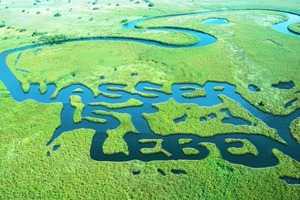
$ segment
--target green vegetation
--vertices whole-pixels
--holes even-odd
[[[21,32],[26,32],[28,30],[24,28],[22,28],[18,31],[20,32],[23,33]]]
[[[182,149],[183,153],[186,155],[198,155],[199,153],[199,151],[197,149],[189,147],[186,147]]]
[[[82,113],[83,109],[85,106],[81,101],[81,97],[76,95],[72,95],[71,97],[70,95],[70,102],[71,106],[75,108],[75,111],[73,115],[73,119],[74,123],[77,123],[81,122],[82,118]]]
[[[278,134],[277,131],[269,127],[263,122],[253,116],[239,104],[227,97],[222,95],[219,96],[223,103],[210,107],[200,107],[194,104],[179,104],[172,99],[164,103],[157,104],[153,105],[160,111],[153,114],[142,114],[147,120],[151,129],[154,133],[159,135],[186,134],[192,134],[204,137],[211,137],[220,134],[232,134],[236,133],[264,135],[278,141],[285,143]],[[240,118],[250,122],[252,126],[241,125],[237,126],[223,123],[221,121],[229,116],[219,111],[223,109],[228,109],[233,117]],[[185,121],[177,124],[175,124],[173,120],[184,115],[188,115]],[[216,115],[216,119],[209,119],[204,122],[200,122],[200,117],[207,117],[213,113]]]
[[[219,12],[217,17],[222,17],[236,23],[230,23],[225,26],[211,26],[199,25],[199,20],[209,17],[213,17],[217,14],[203,14],[188,16],[173,17],[156,19],[139,25],[143,27],[178,27],[198,30],[206,32],[220,38],[217,43],[208,47],[185,50],[183,49],[177,50],[146,46],[141,44],[122,42],[82,42],[80,46],[75,43],[69,43],[44,48],[40,54],[35,55],[29,50],[25,51],[17,65],[27,70],[32,71],[32,75],[24,77],[21,73],[13,72],[23,84],[23,89],[27,92],[29,82],[43,82],[48,83],[53,82],[58,85],[58,90],[73,83],[83,83],[97,93],[96,84],[117,83],[128,84],[128,91],[133,92],[134,85],[141,81],[149,81],[164,85],[164,92],[170,92],[170,85],[177,82],[191,82],[201,84],[208,80],[228,82],[236,85],[238,92],[254,105],[267,112],[275,114],[286,115],[299,108],[300,102],[286,109],[285,104],[295,98],[295,92],[299,90],[299,80],[292,75],[299,73],[296,51],[300,52],[299,45],[295,45],[298,41],[296,37],[284,37],[269,27],[274,23],[278,23],[286,18],[282,15],[271,11],[242,11],[226,12]],[[196,43],[190,35],[186,37],[179,33],[154,30],[149,31],[123,30],[98,36],[107,37],[126,37],[148,39],[166,43],[179,45]],[[271,87],[272,84],[279,81],[294,81],[296,86],[290,90],[281,90]],[[254,93],[249,92],[248,88],[249,84],[257,85],[262,91]],[[8,66],[13,67],[16,54],[8,57]],[[57,41],[78,38],[66,33],[63,38]],[[72,70],[77,72],[76,77],[61,76],[63,74],[69,74]],[[140,75],[133,78],[129,75],[134,72]],[[271,40],[282,45],[280,46],[267,42]],[[285,70],[282,65],[288,65],[290,70]],[[106,76],[105,80],[100,81],[99,76]],[[257,37],[245,37],[250,33]],[[256,49],[260,49],[265,53],[257,53]],[[204,59],[210,57],[214,54],[214,59]],[[53,37],[52,33],[48,32],[49,37]],[[89,36],[96,37],[95,32]],[[262,18],[267,19],[263,24]],[[126,17],[129,21],[133,18]],[[114,71],[115,67],[119,70]],[[178,57],[182,59],[173,59]],[[42,41],[53,40],[47,39]]]
[[[106,123],[106,120],[102,118],[88,117],[84,117],[85,120],[96,123],[102,124]]]
[[[214,90],[217,91],[223,91],[224,89],[224,87],[222,86],[218,86],[214,87]]]
[[[257,149],[249,140],[245,139],[241,139],[227,138],[226,140],[225,138],[225,143],[229,144],[232,143],[240,142],[244,145],[241,148],[231,147],[227,149],[228,152],[234,155],[244,155],[250,153],[248,154],[252,154],[256,156],[257,156],[259,152],[258,151]]]
[[[152,154],[163,153],[165,156],[170,157],[173,155],[169,153],[169,152],[164,149],[162,145],[163,141],[162,139],[143,139],[138,141],[143,144],[150,143],[156,143],[154,147],[152,148],[143,148],[139,151],[141,151],[141,153],[146,154]]]
[[[22,84],[24,91],[28,91],[29,87],[29,83],[33,81],[42,84],[52,83],[55,82],[57,89],[56,94],[62,88],[74,83],[77,83],[85,85],[93,90],[96,96],[99,94],[98,89],[98,84],[102,84],[114,82],[121,84],[127,84],[128,91],[133,91],[134,86],[141,81],[147,81],[159,83],[167,83],[172,76],[168,77],[168,72],[170,68],[161,63],[151,60],[145,60],[143,55],[139,53],[141,45],[133,43],[113,42],[81,42],[81,44],[69,43],[61,45],[45,47],[36,54],[34,49],[23,52],[17,64],[16,69],[20,66],[24,69],[31,71],[31,74],[26,74],[20,73],[12,69]],[[8,66],[13,66],[18,53],[17,52],[7,57]],[[138,77],[132,78],[130,74],[137,70],[140,71]],[[106,80],[100,80],[99,77],[105,73]],[[66,54],[57,54],[57,51],[68,53]],[[164,68],[165,72],[156,69],[158,68]],[[142,46],[152,52],[151,48]],[[77,76],[71,76],[73,72]],[[96,66],[94,67],[86,67],[88,66]]]
[[[0,124],[0,140],[5,141],[0,147],[0,192],[0,199],[14,198],[25,199],[40,198],[44,199],[63,198],[122,198],[127,197],[133,199],[148,198],[172,198],[176,197],[193,199],[201,196],[210,199],[221,199],[225,196],[234,199],[245,199],[248,194],[255,198],[265,197],[269,199],[298,199],[300,192],[299,186],[289,185],[278,179],[284,176],[292,177],[300,179],[300,164],[277,150],[272,151],[279,160],[279,164],[274,167],[254,170],[241,165],[232,164],[222,159],[220,153],[214,144],[206,143],[201,144],[209,149],[210,154],[206,159],[195,161],[161,161],[143,162],[139,161],[119,162],[95,162],[89,158],[91,141],[94,134],[94,130],[81,129],[64,133],[50,147],[44,147],[59,123],[59,116],[62,106],[58,104],[45,105],[36,103],[32,101],[17,103],[1,94],[0,114],[1,120],[9,121],[10,127],[3,123]],[[187,170],[188,176],[174,176],[169,171],[174,168]],[[50,157],[45,156],[47,151],[57,144],[62,144],[58,152],[52,152]],[[139,170],[142,172],[137,176],[132,176],[132,170]],[[157,169],[161,169],[167,174],[163,176],[157,173]],[[23,119],[23,123],[19,123],[18,119]],[[28,116],[27,111],[34,114]],[[129,184],[119,184],[124,181]],[[48,118],[52,119],[50,124]],[[191,186],[185,188],[186,184]],[[13,185],[16,189],[12,190]],[[173,184],[165,184],[171,182]]]
[[[124,24],[128,23],[128,19],[123,19],[123,21],[122,19],[120,23]]]
[[[182,96],[185,98],[190,98],[205,97],[206,95],[206,93],[204,89],[194,88],[193,87],[194,91],[193,93],[184,93]],[[190,88],[185,88],[188,89]]]
[[[62,144],[59,151],[51,153],[50,157],[45,156],[47,150],[45,144],[51,136],[54,130],[59,124],[60,105],[45,105],[32,102],[17,103],[9,99],[1,97],[1,120],[12,120],[10,128],[1,122],[0,127],[1,132],[0,137],[1,141],[5,141],[0,147],[0,185],[0,199],[16,198],[25,199],[40,198],[44,199],[63,198],[122,198],[127,197],[132,199],[171,198],[177,197],[194,199],[200,196],[210,199],[221,199],[225,196],[232,199],[246,199],[248,194],[257,199],[263,196],[269,199],[298,199],[300,192],[299,186],[289,185],[279,179],[280,177],[287,176],[300,179],[300,164],[277,150],[272,151],[279,160],[279,164],[274,167],[254,170],[245,166],[232,164],[222,159],[220,153],[214,144],[206,143],[201,144],[209,149],[210,155],[205,159],[197,161],[164,161],[142,162],[138,161],[122,162],[96,162],[89,159],[91,141],[94,134],[92,130],[81,129],[66,133],[57,139],[53,145]],[[175,169],[186,169],[188,176],[174,176],[169,171]],[[164,177],[158,174],[156,169],[161,169],[167,173]],[[139,170],[142,172],[137,176],[132,176],[132,170]],[[27,123],[20,123],[14,119],[23,117]],[[9,113],[5,110],[7,103],[12,108]],[[28,116],[26,112],[18,112],[25,110],[36,114]],[[46,119],[46,123],[40,120],[31,120],[30,118]],[[21,131],[12,132],[17,126]],[[35,112],[38,106],[42,111]],[[47,118],[52,117],[51,125]],[[34,124],[36,128],[36,133],[32,128]],[[45,131],[40,132],[41,128],[45,128]],[[129,184],[119,184],[124,181]],[[34,147],[28,149],[33,143]],[[12,186],[18,189],[12,190]],[[190,186],[185,188],[186,184]]]
[[[58,34],[60,35],[47,36],[43,36],[39,38],[39,40],[45,43],[53,43],[65,41],[68,39],[66,35],[62,34]]]
[[[31,36],[33,37],[38,36],[42,36],[47,34],[47,32],[42,32],[34,31]]]
[[[6,27],[5,26],[5,22],[3,21],[2,20],[0,24],[0,28]]]
[[[290,129],[290,131],[292,135],[300,145],[300,117],[297,118],[291,122]]]
[[[132,134],[136,134],[138,133],[133,124],[131,119],[131,115],[125,113],[107,112],[105,111],[98,110],[93,112],[98,115],[106,115],[111,116],[117,119],[120,123],[120,125],[115,129],[106,131],[107,136],[108,136],[104,143],[102,147],[104,153],[109,155],[111,154],[122,153],[126,155],[130,155],[129,154],[128,146],[124,139],[124,136],[129,133]]]
[[[104,106],[111,109],[117,109],[131,107],[139,107],[143,105],[143,102],[140,101],[133,98],[129,99],[127,102],[121,103],[114,103],[114,104],[103,102],[90,103],[89,105],[94,106]]]
[[[288,25],[288,29],[292,32],[296,34],[300,34],[300,22],[292,24],[289,26]]]
[[[52,16],[55,17],[60,17],[62,15],[60,13],[56,13]]]
[[[279,115],[287,115],[291,113],[300,106],[300,102],[290,108],[286,109],[284,105],[295,97],[295,92],[299,90],[299,80],[292,75],[300,72],[295,61],[296,56],[296,52],[300,51],[294,44],[300,41],[295,37],[282,37],[282,35],[270,28],[271,25],[285,20],[284,16],[272,11],[251,11],[251,16],[244,17],[250,11],[235,11],[234,14],[230,12],[218,13],[218,17],[223,17],[231,21],[239,22],[239,25],[230,23],[224,27],[216,26],[210,27],[203,25],[199,27],[199,21],[208,17],[215,17],[216,14],[185,16],[173,17],[169,19],[162,18],[150,21],[140,24],[141,27],[178,27],[204,31],[223,39],[218,41],[218,44],[214,44],[210,49],[219,46],[219,50],[222,49],[223,55],[217,54],[218,50],[214,49],[210,54],[215,55],[215,63],[206,63],[202,60],[199,68],[208,80],[224,81],[235,84],[239,93],[254,105],[267,112]],[[293,80],[297,86],[291,90],[279,90],[271,87],[272,84],[282,80],[287,81]],[[248,91],[248,84],[254,84],[263,89],[261,91],[253,94]],[[271,38],[281,44],[280,46],[272,44],[265,44]],[[282,66],[286,65],[289,62],[289,71],[285,70]],[[209,57],[209,55],[198,54],[197,57]],[[194,63],[197,67],[193,57],[188,63]],[[209,73],[205,73],[205,66],[209,69]],[[252,37],[246,37],[250,34],[255,35],[255,39]],[[263,16],[267,21],[263,23],[261,19]],[[222,57],[222,60],[218,60],[218,56]],[[214,65],[223,68],[214,68]],[[278,53],[278,57],[273,55]],[[260,53],[256,50],[261,49]],[[204,52],[208,53],[208,49]],[[228,57],[224,56],[228,53]],[[266,79],[266,73],[268,74]]]
[[[154,7],[154,3],[149,3],[148,6],[150,7]]]
[[[80,88],[78,88],[74,90],[73,93],[83,93],[84,91]]]
[[[178,144],[181,145],[183,145],[188,144],[192,142],[192,139],[188,139],[182,138],[178,140]]]

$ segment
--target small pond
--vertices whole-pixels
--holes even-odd
[[[209,19],[205,19],[201,21],[202,24],[209,25],[219,25],[228,24],[229,22],[227,19],[223,18],[207,18]]]

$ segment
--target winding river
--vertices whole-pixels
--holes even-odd
[[[6,57],[10,54],[19,51],[36,48],[49,45],[50,44],[39,44],[8,50],[0,54],[0,78],[6,86],[11,95],[16,101],[20,102],[31,99],[41,103],[54,103],[58,102],[63,103],[63,109],[61,113],[61,126],[57,128],[52,137],[47,145],[51,145],[55,139],[59,137],[64,131],[74,130],[80,128],[88,128],[96,130],[91,147],[91,159],[102,161],[124,161],[136,159],[144,161],[158,160],[197,159],[202,159],[208,156],[209,152],[207,148],[197,145],[201,142],[212,142],[216,144],[220,150],[223,158],[231,162],[245,165],[253,167],[264,167],[276,165],[279,161],[272,155],[272,149],[276,148],[300,162],[300,146],[291,135],[289,127],[291,121],[300,116],[300,111],[299,109],[290,115],[285,117],[272,115],[261,111],[246,101],[243,97],[236,93],[236,87],[228,83],[212,82],[208,82],[204,85],[192,84],[172,84],[172,94],[166,94],[160,91],[162,86],[146,82],[141,82],[136,85],[135,89],[139,92],[153,95],[156,97],[148,98],[139,94],[131,94],[122,90],[127,86],[112,84],[99,85],[99,91],[111,94],[118,95],[118,98],[111,98],[101,95],[94,97],[92,91],[83,85],[75,84],[61,90],[55,99],[50,98],[57,87],[53,84],[47,84],[47,93],[41,94],[39,90],[39,85],[31,84],[30,89],[28,93],[24,93],[22,89],[21,84],[10,70],[6,63]],[[281,137],[286,141],[287,145],[282,144],[262,135],[228,134],[205,138],[201,138],[194,135],[188,135],[184,134],[167,136],[168,137],[158,136],[152,132],[147,121],[142,117],[142,113],[156,113],[157,109],[152,104],[165,102],[172,98],[177,102],[182,104],[189,103],[210,107],[219,104],[223,103],[219,97],[220,93],[237,102],[241,105],[253,115],[258,118],[272,128],[276,129]],[[94,123],[84,119],[86,117],[100,117],[94,114],[95,110],[113,111],[120,113],[129,113],[132,117],[132,121],[136,128],[141,134],[126,134],[124,138],[128,145],[130,154],[126,156],[122,154],[110,155],[103,154],[102,147],[103,143],[107,136],[105,130],[118,128],[119,124],[118,120],[110,116],[99,116],[108,121],[104,124]],[[165,48],[199,48],[213,44],[217,41],[216,37],[202,32],[180,28],[144,28],[144,30],[154,29],[157,30],[170,30],[192,35],[200,40],[200,42],[189,46],[175,46],[164,44],[158,42],[139,39],[119,38],[96,38],[67,41],[67,42],[94,41],[119,41],[136,42],[148,45],[153,45]],[[227,149],[233,146],[240,148],[241,144],[224,144],[225,138],[246,138],[254,144],[259,152],[258,156],[247,154],[243,156],[236,156],[229,153]],[[168,158],[163,154],[143,155],[139,150],[146,147],[153,147],[153,144],[140,144],[139,139],[164,139],[163,148],[172,154],[172,158]],[[101,106],[92,106],[88,103],[95,102],[122,103],[128,101],[131,97],[143,102],[143,106],[117,109],[111,109]],[[75,110],[70,104],[70,95],[77,95],[81,97],[82,101],[86,106],[82,114],[83,120],[79,123],[75,124],[73,121],[73,114]],[[160,18],[176,16],[184,16],[223,12],[229,11],[216,11],[214,12],[199,12],[157,17],[135,20],[123,26],[124,29],[129,29],[136,30],[139,23]],[[292,13],[285,13],[290,19],[286,21],[273,26],[276,31],[293,36],[300,37],[287,29],[288,25],[300,20],[300,16]],[[182,146],[179,146],[178,141],[181,138],[188,138],[194,140],[187,146],[196,148],[200,151],[200,155],[190,156],[184,155],[182,151]],[[184,87],[204,89],[207,95],[206,97],[188,98],[184,98],[183,94],[192,93],[194,89],[183,90]],[[231,115],[231,119],[227,122],[236,125],[244,124],[238,119],[234,119]],[[219,85],[225,89],[217,92],[214,88]],[[78,88],[82,90],[82,93],[73,93]],[[112,87],[118,90],[111,90]],[[56,152],[58,147],[54,147]]]

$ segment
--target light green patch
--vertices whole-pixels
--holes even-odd
[[[290,127],[290,131],[292,135],[300,145],[300,117],[297,118],[291,122]]]
[[[85,120],[95,123],[99,123],[102,124],[106,123],[106,119],[101,118],[89,117],[84,117]]]
[[[210,199],[221,199],[225,196],[232,199],[245,199],[245,193],[258,200],[261,196],[266,196],[271,199],[298,199],[300,192],[300,187],[296,185],[289,185],[278,178],[286,176],[300,179],[300,163],[294,160],[277,150],[273,150],[273,154],[278,158],[279,164],[273,167],[253,169],[245,166],[230,163],[223,160],[220,153],[215,144],[209,143],[200,143],[210,151],[209,157],[202,160],[188,161],[161,161],[143,162],[136,160],[125,162],[115,162],[95,161],[90,159],[90,147],[95,130],[81,129],[67,132],[53,142],[53,145],[62,144],[59,151],[52,153],[50,157],[45,156],[48,150],[45,145],[59,124],[59,114],[62,108],[59,104],[44,105],[30,101],[21,103],[17,103],[8,98],[2,98],[0,106],[0,116],[10,122],[10,126],[0,122],[0,138],[1,142],[0,149],[0,182],[1,186],[0,199],[16,198],[21,199],[30,199],[34,198],[47,199],[74,198],[125,198],[138,199],[142,198],[151,199],[153,195],[157,198],[166,198],[171,199],[175,196],[194,199],[200,196]],[[173,169],[183,169],[189,174],[186,176],[174,176],[169,172]],[[138,176],[132,176],[132,170],[139,170],[143,172]],[[156,170],[161,168],[167,175],[161,176]],[[8,104],[10,108],[10,112],[4,109]],[[46,123],[37,119],[46,119]],[[23,119],[23,123],[19,123],[18,119]],[[119,184],[124,181],[131,184]],[[41,112],[35,112],[38,107]],[[48,119],[51,115],[51,125]],[[43,127],[45,131],[39,132]],[[12,186],[18,189],[12,190]],[[27,113],[36,113],[31,115]],[[88,184],[88,192],[86,190]]]
[[[192,139],[188,139],[182,138],[178,140],[178,144],[181,145],[183,145],[188,144],[192,142]]]
[[[225,141],[225,143],[229,144],[232,143],[240,142],[244,145],[241,148],[231,147],[227,149],[228,152],[234,155],[244,155],[249,153],[250,154],[254,154],[252,155],[257,156],[259,152],[258,151],[256,147],[248,140],[246,139],[242,139],[226,138]]]
[[[127,91],[134,92],[134,87],[138,82],[146,81],[163,84],[163,91],[169,93],[172,84],[178,82],[188,82],[202,84],[207,80],[214,81],[228,82],[237,86],[237,91],[252,104],[264,111],[274,114],[287,115],[299,108],[300,102],[286,109],[285,104],[295,98],[295,92],[299,90],[299,79],[294,75],[299,73],[297,52],[300,51],[297,38],[293,37],[286,37],[270,28],[272,24],[284,21],[286,17],[273,11],[226,11],[218,13],[203,14],[188,16],[169,17],[152,20],[142,26],[169,26],[192,29],[205,32],[214,35],[218,38],[218,42],[208,47],[189,49],[168,49],[128,42],[114,42],[110,41],[102,42],[81,42],[79,46],[76,42],[46,47],[37,53],[33,50],[24,51],[16,67],[31,71],[29,75],[14,70],[14,61],[19,52],[9,56],[7,61],[12,71],[21,82],[24,91],[28,91],[30,83],[39,83],[43,92],[47,83],[56,83],[57,91],[53,96],[55,97],[60,89],[74,83],[84,84],[92,90],[96,96],[100,93],[97,89],[99,84],[112,83],[127,84]],[[209,17],[214,17],[219,16],[227,19],[231,22],[225,26],[205,26],[199,24],[199,20]],[[276,90],[270,85],[279,81],[290,81],[294,81],[296,87],[291,90]],[[137,34],[146,39],[151,34],[162,35],[163,32],[150,30],[140,31],[135,30],[129,31],[122,30],[133,38]],[[248,91],[248,84],[254,84],[261,88],[261,92],[253,93]],[[137,77],[132,78],[131,73],[138,73]],[[255,36],[255,40],[251,37],[247,37],[251,33]],[[256,53],[258,48],[264,53]],[[289,66],[287,71],[283,66]],[[215,59],[208,59],[213,55]],[[99,79],[105,77],[104,81]],[[281,45],[274,45],[274,42]]]
[[[130,99],[126,102],[122,103],[117,103],[111,104],[113,103],[99,102],[91,103],[88,105],[95,106],[104,106],[110,109],[117,109],[131,107],[139,107],[143,105],[143,102],[140,101],[132,98]]]
[[[224,89],[224,87],[222,86],[215,86],[214,89],[214,91],[223,91]]]
[[[184,93],[182,96],[185,98],[190,98],[205,97],[206,95],[206,93],[204,89],[195,88],[193,93]]]
[[[76,88],[78,89],[73,90],[73,93],[83,93],[84,91],[80,88]]]
[[[131,115],[130,115],[126,113],[106,112],[106,111],[97,110],[93,112],[98,115],[104,115],[111,116],[117,119],[120,123],[120,125],[115,129],[106,131],[107,136],[108,136],[104,142],[102,147],[104,153],[109,155],[113,154],[122,153],[126,155],[129,155],[128,145],[124,139],[125,134],[137,134],[138,132],[135,128],[133,124],[131,119]]]
[[[199,153],[199,151],[197,149],[189,147],[186,147],[182,149],[183,153],[186,155],[198,155]]]
[[[143,148],[139,151],[141,151],[141,153],[146,154],[152,154],[163,153],[165,156],[170,157],[172,156],[172,154],[165,150],[162,145],[163,141],[162,139],[143,139],[138,141],[143,144],[150,143],[156,143],[154,147],[152,148]]]
[[[276,130],[269,127],[263,122],[244,109],[241,105],[227,97],[219,94],[219,98],[223,101],[223,104],[219,104],[211,107],[200,107],[194,104],[179,104],[172,99],[164,103],[160,103],[154,105],[159,111],[153,114],[142,114],[148,122],[152,131],[156,134],[166,136],[176,134],[191,134],[203,137],[211,137],[216,135],[240,133],[247,134],[264,135],[280,142],[285,143],[279,135]],[[243,125],[235,126],[237,125],[225,124],[221,121],[229,116],[220,112],[223,109],[228,109],[233,117],[240,118],[251,123],[252,126]],[[175,124],[173,120],[184,115],[188,116],[185,121],[177,124]],[[213,113],[216,115],[216,119],[209,119],[204,122],[200,122],[200,117],[207,117]]]
[[[82,102],[81,99],[81,97],[76,95],[72,95],[71,97],[70,95],[70,102],[71,106],[75,108],[75,111],[73,115],[73,119],[74,123],[78,123],[82,121],[82,112],[85,106]]]
[[[300,36],[300,22],[298,22],[293,24],[292,24],[288,26],[288,29],[292,32],[296,34],[299,34]]]

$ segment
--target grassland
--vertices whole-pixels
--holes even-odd
[[[299,107],[299,102],[286,110],[284,105],[296,97],[296,92],[299,91],[299,79],[293,73],[299,73],[298,65],[295,61],[299,58],[296,54],[299,49],[293,45],[299,43],[298,37],[286,37],[283,39],[282,35],[271,28],[272,24],[278,23],[284,20],[285,16],[272,11],[236,11],[234,12],[223,12],[204,15],[200,15],[173,17],[169,19],[159,19],[140,24],[143,27],[178,27],[192,29],[206,32],[216,36],[219,40],[214,46],[223,51],[223,55],[217,54],[218,50],[214,49],[214,51],[210,52],[210,56],[197,53],[198,57],[208,58],[213,55],[215,63],[206,63],[202,58],[200,63],[195,63],[195,58],[190,58],[190,63],[194,63],[198,67],[208,80],[214,80],[225,81],[236,85],[238,92],[250,102],[262,110],[275,114],[285,115],[289,114]],[[199,21],[208,17],[222,17],[229,20],[229,24],[211,27],[210,25],[199,25]],[[287,82],[293,80],[297,86],[291,90],[280,90],[272,88],[271,85],[281,79]],[[257,85],[262,91],[255,93],[249,92],[248,87],[251,84]],[[209,73],[205,72],[204,66],[209,66]],[[218,65],[219,69],[213,68]],[[264,104],[260,105],[261,101]],[[281,66],[287,66],[286,68]]]
[[[292,24],[289,26],[288,27],[289,30],[297,34],[300,34],[300,23],[296,23]]]
[[[125,113],[107,112],[99,110],[97,110],[93,112],[98,115],[106,115],[111,116],[117,119],[120,123],[120,125],[115,129],[106,131],[107,136],[108,136],[104,143],[102,147],[104,153],[109,155],[111,154],[122,153],[126,155],[130,155],[129,154],[128,146],[124,139],[124,136],[129,133],[139,134],[138,133],[133,124],[131,119],[131,115]]]
[[[143,102],[140,101],[133,98],[129,99],[127,102],[121,103],[117,103],[111,104],[113,103],[99,102],[91,103],[88,105],[95,106],[104,106],[111,109],[117,109],[131,107],[138,107],[143,105]]]
[[[298,199],[300,192],[299,186],[289,185],[279,179],[284,176],[300,178],[299,170],[300,164],[275,149],[273,153],[279,160],[279,165],[270,168],[260,169],[252,169],[244,166],[232,164],[222,159],[220,153],[214,144],[207,143],[202,144],[210,150],[210,156],[203,160],[195,161],[163,161],[141,162],[136,160],[128,162],[95,162],[89,158],[89,150],[94,131],[81,129],[64,134],[51,145],[62,145],[58,151],[52,152],[52,146],[46,147],[45,144],[51,136],[54,130],[59,124],[59,113],[62,105],[48,105],[38,104],[32,101],[17,103],[10,99],[1,97],[1,114],[2,120],[10,121],[11,128],[1,123],[0,127],[1,133],[1,141],[7,141],[1,145],[0,198],[28,199],[37,198],[49,199],[58,198],[67,198],[71,199],[80,198],[90,199],[101,198],[108,199],[112,198],[153,199],[186,198],[193,199],[197,198],[220,199],[225,196],[231,199],[246,199],[250,196],[257,199],[263,196],[268,199]],[[174,175],[169,171],[173,169],[187,171],[185,176]],[[35,113],[37,108],[43,110],[29,117],[27,113],[20,112],[26,108],[28,112]],[[52,123],[45,123],[34,118],[45,119],[52,118]],[[139,175],[133,177],[132,172],[137,170],[141,171]],[[158,173],[158,169],[165,171],[165,177]],[[45,156],[47,151],[51,151],[51,157]],[[24,119],[24,123],[19,123],[16,119]],[[5,110],[10,104],[10,113]],[[12,132],[17,126],[20,131]]]
[[[227,149],[229,153],[233,154],[234,155],[244,155],[248,153],[257,156],[259,152],[258,151],[257,149],[249,140],[245,139],[239,139],[227,138],[226,140],[225,138],[225,143],[229,144],[232,143],[240,142],[244,145],[241,148],[231,147]]]
[[[98,85],[109,83],[127,84],[128,91],[134,92],[134,87],[138,82],[147,81],[163,84],[165,92],[170,92],[170,88],[173,83],[184,82],[191,82],[203,84],[206,80],[228,82],[236,85],[238,92],[253,104],[262,110],[275,114],[288,115],[300,106],[299,101],[289,108],[285,108],[286,103],[294,99],[299,88],[299,79],[294,75],[299,73],[297,52],[300,51],[297,37],[284,37],[279,33],[271,29],[271,25],[285,19],[284,15],[270,11],[236,11],[234,12],[223,12],[216,14],[227,19],[232,23],[220,26],[200,25],[199,20],[217,15],[211,14],[163,18],[150,21],[141,24],[142,27],[178,27],[204,31],[219,38],[218,42],[211,46],[197,49],[181,50],[167,49],[134,43],[122,42],[93,42],[69,43],[44,47],[41,51],[29,50],[24,51],[15,66],[15,61],[19,53],[17,52],[9,56],[7,62],[14,73],[21,82],[24,90],[28,91],[30,82],[39,83],[43,86],[49,83],[55,83],[57,87],[57,92],[62,88],[74,83],[84,84],[93,90],[95,95],[99,95]],[[280,90],[270,86],[279,81],[294,81],[296,86],[290,90]],[[127,34],[137,34],[147,40],[147,35],[155,30],[139,32],[132,30]],[[248,91],[249,84],[257,85],[261,90],[255,93]],[[17,68],[28,70],[30,74],[15,70]],[[132,78],[131,73],[138,73],[137,77]],[[177,37],[176,41],[183,41]],[[209,59],[212,55],[215,59]],[[105,77],[104,81],[99,79]]]
[[[236,133],[253,134],[261,134],[284,143],[278,134],[277,131],[269,127],[264,123],[252,115],[239,104],[225,96],[220,96],[224,104],[220,104],[210,107],[200,107],[194,104],[179,104],[172,99],[164,103],[156,104],[154,105],[159,111],[153,114],[143,114],[144,117],[148,122],[151,129],[154,133],[159,135],[184,134],[191,134],[203,137],[210,137],[221,134],[232,134]],[[233,117],[237,117],[245,120],[251,123],[251,126],[243,125],[236,126],[236,125],[222,123],[222,120],[228,118],[228,116],[220,111],[224,109],[228,109]],[[184,115],[188,116],[185,121],[175,124],[173,120],[179,118]],[[204,122],[199,121],[202,116],[208,119]],[[216,115],[216,118],[212,119],[208,117],[212,114]]]
[[[193,93],[184,93],[182,96],[186,98],[190,98],[205,97],[206,95],[206,94],[205,90],[201,89],[195,88]]]
[[[82,118],[82,112],[85,106],[81,101],[81,97],[76,95],[72,95],[71,97],[70,95],[70,101],[71,107],[72,105],[75,109],[74,116],[73,114],[73,119],[74,123],[78,123],[81,122]]]
[[[294,120],[292,122],[290,126],[290,130],[292,135],[300,145],[300,119],[299,117]]]
[[[163,140],[161,139],[141,139],[143,140],[139,140],[139,143],[145,144],[148,143],[156,143],[154,147],[152,148],[143,148],[139,151],[141,151],[141,153],[146,154],[152,154],[163,153],[165,156],[170,157],[172,156],[172,154],[165,150],[162,145],[163,144]]]
[[[182,148],[183,153],[186,155],[192,155],[190,156],[194,155],[198,155],[199,154],[199,150],[198,150],[194,148],[188,147],[184,147],[186,148]]]
[[[180,140],[179,138],[178,144],[181,145],[190,144],[188,143],[192,142],[192,139],[188,139],[182,138]]]

